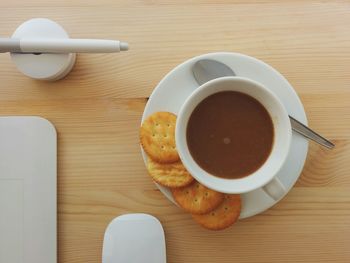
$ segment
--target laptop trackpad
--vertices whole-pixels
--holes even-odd
[[[0,220],[0,262],[20,263],[24,262],[23,257],[23,235],[22,237],[23,229],[23,185],[22,180],[12,180],[0,179],[0,209],[1,213]]]

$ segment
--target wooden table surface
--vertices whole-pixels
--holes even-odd
[[[350,73],[350,1],[274,1],[264,0],[248,1],[204,0],[200,1],[120,0],[64,0],[58,1],[38,0],[24,1],[0,1],[0,36],[10,36],[21,22],[33,17],[47,17],[59,22],[75,38],[118,38],[129,42],[131,48],[129,52],[117,54],[80,54],[72,73],[63,80],[52,83],[32,80],[19,73],[11,62],[9,54],[0,54],[0,115],[38,115],[47,118],[56,126],[58,133],[58,245],[59,263],[100,262],[104,230],[112,218],[125,213],[143,212],[155,215],[162,222],[166,234],[168,262],[350,262]],[[138,130],[146,99],[163,76],[175,66],[193,56],[214,51],[231,51],[244,53],[262,59],[280,71],[293,85],[305,106],[310,126],[336,143],[335,149],[327,150],[310,142],[309,154],[303,173],[292,191],[277,205],[260,215],[241,221],[226,231],[216,232],[206,231],[193,222],[190,216],[171,204],[157,189],[148,176],[140,154]]]

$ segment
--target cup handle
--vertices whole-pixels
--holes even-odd
[[[274,179],[273,179],[266,185],[262,188],[267,194],[275,200],[277,201],[278,200],[285,194],[286,190],[285,188],[279,179],[275,177]]]

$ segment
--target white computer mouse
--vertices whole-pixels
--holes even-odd
[[[106,230],[104,236],[102,256],[102,263],[166,263],[166,251],[164,231],[161,224],[157,218],[147,214],[138,213],[136,214],[127,214],[117,217],[111,221]]]

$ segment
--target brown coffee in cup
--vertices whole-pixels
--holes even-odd
[[[203,169],[209,173],[216,176],[229,179],[241,178],[249,175],[256,171],[264,164],[271,152],[274,139],[274,129],[272,120],[268,112],[261,103],[249,95],[234,91],[224,91],[213,94],[209,96],[199,103],[193,111],[189,119],[186,132],[187,142],[190,153],[197,164]]]

